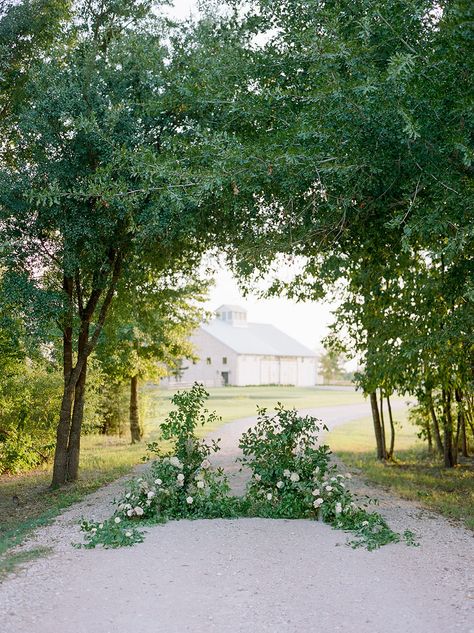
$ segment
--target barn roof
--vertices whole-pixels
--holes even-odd
[[[245,327],[237,327],[217,319],[201,326],[203,330],[239,354],[274,356],[294,356],[315,357],[316,353],[270,324],[247,323]]]

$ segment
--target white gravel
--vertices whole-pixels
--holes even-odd
[[[102,518],[111,514],[110,502],[122,488],[123,480],[105,487],[64,513],[54,524],[38,531],[25,547],[52,546],[52,555],[36,560],[6,580],[0,588],[0,632],[5,633],[259,633],[347,633],[474,633],[474,542],[471,533],[412,503],[395,498],[380,490],[372,490],[356,479],[354,484],[361,492],[378,496],[381,510],[395,530],[411,529],[418,534],[421,544],[417,549],[403,544],[390,545],[376,551],[353,550],[345,545],[346,535],[319,522],[253,519],[172,522],[148,529],[145,543],[117,550],[76,550],[70,544],[81,539],[77,523],[80,516]],[[215,434],[223,438],[223,450],[218,462],[227,467],[236,454],[236,439],[252,420],[248,419],[226,425]],[[330,426],[369,414],[363,404],[312,410]],[[241,490],[244,475],[234,472],[234,489]]]

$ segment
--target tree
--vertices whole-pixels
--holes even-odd
[[[342,379],[344,371],[341,363],[343,362],[342,356],[334,350],[328,349],[319,359],[321,373],[325,384],[330,384],[336,380]]]
[[[150,278],[137,284],[135,280],[119,287],[118,296],[99,339],[95,354],[110,381],[116,384],[128,382],[130,390],[130,407],[129,414],[131,439],[132,443],[139,442],[143,433],[139,418],[138,385],[140,380],[161,378],[179,364],[182,358],[192,358],[193,350],[189,337],[203,319],[204,314],[201,304],[206,298],[208,283],[196,276],[184,278],[182,274],[168,275],[158,278]]]
[[[379,458],[387,454],[376,392],[381,388],[383,400],[396,388],[415,393],[422,391],[426,367],[441,403],[446,467],[455,464],[456,441],[453,415],[456,385],[459,381],[472,392],[472,328],[473,229],[466,207],[473,204],[471,142],[473,130],[472,110],[465,97],[472,93],[472,6],[463,0],[448,3],[363,0],[333,3],[283,0],[275,3],[261,2],[248,18],[248,28],[267,32],[266,42],[256,49],[248,66],[254,93],[247,99],[253,128],[266,131],[268,139],[259,134],[269,177],[255,181],[259,189],[253,200],[265,212],[250,214],[244,237],[234,253],[241,273],[251,277],[255,270],[275,270],[276,277],[269,293],[286,292],[298,298],[319,298],[338,285],[347,292],[346,304],[339,314],[341,327],[353,324],[357,347],[365,356],[364,388],[372,397]],[[302,271],[289,285],[278,278],[277,254],[300,259]],[[428,287],[418,302],[414,296],[414,271],[421,270]],[[460,407],[459,428],[463,427],[464,407]],[[410,335],[403,337],[404,324]],[[398,351],[400,337],[405,345]]]
[[[77,479],[88,358],[96,346],[121,280],[133,275],[134,268],[144,262],[157,277],[171,270],[196,268],[202,253],[226,230],[236,231],[235,213],[228,213],[221,201],[230,189],[223,188],[220,148],[227,143],[199,120],[198,113],[187,112],[178,86],[189,81],[188,70],[178,63],[170,63],[169,24],[156,17],[148,1],[119,0],[110,3],[88,2],[78,3],[76,13],[62,25],[61,32],[44,54],[31,62],[21,97],[3,127],[7,139],[0,148],[0,221],[7,248],[2,258],[26,311],[42,311],[48,322],[55,322],[62,338],[64,388],[57,432],[53,477],[53,486]]]

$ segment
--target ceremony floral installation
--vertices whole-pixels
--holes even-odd
[[[85,536],[84,547],[91,548],[101,545],[107,548],[131,545],[144,541],[144,533],[138,527],[177,519],[253,517],[320,520],[354,535],[348,542],[353,548],[362,546],[372,550],[386,544],[402,541],[415,545],[414,534],[406,530],[402,535],[391,530],[382,515],[367,508],[377,502],[367,497],[362,504],[349,489],[347,483],[351,478],[350,473],[342,474],[330,460],[331,452],[327,446],[317,444],[318,433],[328,429],[312,416],[300,416],[296,410],[288,410],[279,404],[272,415],[265,409],[258,409],[257,424],[242,435],[239,445],[243,454],[239,461],[252,472],[244,497],[232,496],[227,477],[222,469],[212,467],[210,455],[219,451],[219,442],[209,443],[196,437],[196,426],[218,421],[218,416],[204,408],[208,394],[202,385],[194,384],[190,390],[176,393],[172,400],[175,407],[161,427],[162,439],[171,442],[171,452],[161,455],[158,443],[148,444],[148,451],[154,457],[147,474],[129,482],[122,497],[115,502],[116,509],[112,517],[102,522],[82,521],[81,526]]]

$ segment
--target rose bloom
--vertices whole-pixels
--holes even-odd
[[[341,503],[337,502],[335,506],[335,510],[336,514],[340,514],[342,511],[342,507]]]
[[[333,490],[332,486],[328,485],[325,488],[325,489],[327,492],[331,492]]]
[[[319,489],[315,489],[312,491],[312,495],[315,496],[316,496],[320,495],[320,491]]]
[[[129,509],[127,512],[127,516],[131,517],[131,515],[132,517],[134,513],[133,509]]]
[[[177,475],[177,481],[179,482],[183,482],[185,478],[183,474],[181,473]]]
[[[210,468],[211,465],[209,461],[210,460],[204,459],[201,464],[201,466],[203,469],[207,469]]]
[[[283,475],[288,478],[289,476],[290,478],[291,473],[289,469],[285,469],[283,472]]]
[[[193,497],[189,496],[186,499],[186,501],[190,506],[193,502]]]
[[[115,517],[114,522],[117,524],[121,522],[121,521],[120,517]]]
[[[134,511],[137,516],[142,516],[144,513],[144,509],[139,506],[138,506],[134,508]]]
[[[273,497],[272,493],[267,493],[266,497],[268,501],[271,501]]]
[[[299,474],[295,472],[292,472],[290,476],[290,480],[293,482],[298,482],[300,479]]]
[[[157,485],[161,485],[162,484],[162,480],[158,478],[159,479],[156,479],[154,483]]]
[[[322,505],[323,501],[323,499],[321,498],[317,498],[313,503],[313,507],[316,508],[317,508]]]
[[[284,482],[282,481],[278,481],[276,485],[277,487],[277,488],[281,489],[284,485]]]
[[[197,485],[197,488],[202,489],[206,486],[205,485],[204,481],[200,480],[199,480],[196,485]]]

